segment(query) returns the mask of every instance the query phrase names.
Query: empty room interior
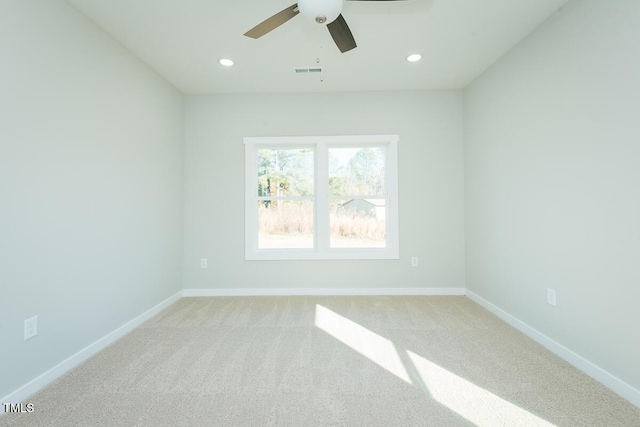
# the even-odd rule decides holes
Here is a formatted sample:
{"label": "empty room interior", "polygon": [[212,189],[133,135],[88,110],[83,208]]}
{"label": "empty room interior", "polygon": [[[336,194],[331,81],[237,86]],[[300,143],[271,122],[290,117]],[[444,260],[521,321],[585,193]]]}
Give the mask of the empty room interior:
{"label": "empty room interior", "polygon": [[219,0],[1,0],[0,15],[0,426],[117,425],[225,425],[640,426],[640,0],[431,0],[381,1],[325,0],[224,2]]}

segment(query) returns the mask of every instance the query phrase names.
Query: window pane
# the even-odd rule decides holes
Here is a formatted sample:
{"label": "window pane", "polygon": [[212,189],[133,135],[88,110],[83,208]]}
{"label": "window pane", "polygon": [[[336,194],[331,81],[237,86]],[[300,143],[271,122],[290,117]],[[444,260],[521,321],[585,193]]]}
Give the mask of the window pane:
{"label": "window pane", "polygon": [[257,157],[258,167],[258,196],[269,197],[304,196],[313,195],[314,181],[313,167],[314,163],[314,154],[312,149],[308,148],[301,149],[297,148],[290,148],[286,149],[259,149]]}
{"label": "window pane", "polygon": [[363,147],[361,148],[329,148],[329,190],[331,195],[385,195],[385,147]]}
{"label": "window pane", "polygon": [[386,229],[385,218],[386,212],[385,199],[333,199],[330,203],[330,248],[386,248]]}
{"label": "window pane", "polygon": [[313,235],[313,202],[309,200],[296,201],[286,200],[262,200],[257,203],[259,225],[258,248],[263,249],[285,248],[289,249],[298,248],[313,248],[314,244]]}

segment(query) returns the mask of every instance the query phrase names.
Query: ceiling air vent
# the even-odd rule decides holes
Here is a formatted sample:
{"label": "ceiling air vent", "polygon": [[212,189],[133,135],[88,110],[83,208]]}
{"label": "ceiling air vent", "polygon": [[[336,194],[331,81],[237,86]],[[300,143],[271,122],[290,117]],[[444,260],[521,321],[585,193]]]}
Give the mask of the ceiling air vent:
{"label": "ceiling air vent", "polygon": [[300,67],[298,68],[294,68],[294,72],[297,74],[309,74],[320,73],[322,72],[322,68],[318,67]]}

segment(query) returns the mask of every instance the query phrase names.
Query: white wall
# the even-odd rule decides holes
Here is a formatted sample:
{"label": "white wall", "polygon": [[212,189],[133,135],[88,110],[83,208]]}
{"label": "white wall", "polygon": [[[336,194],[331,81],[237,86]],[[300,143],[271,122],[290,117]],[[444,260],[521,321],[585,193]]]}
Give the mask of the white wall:
{"label": "white wall", "polygon": [[[467,288],[634,387],[640,390],[640,310],[638,306],[640,299],[640,3],[636,0],[576,0],[477,79],[465,91]],[[557,290],[557,308],[546,304],[546,288]]]}
{"label": "white wall", "polygon": [[[390,287],[464,288],[464,249],[462,91],[445,92],[275,95],[188,96],[186,102],[186,186],[184,288],[203,289],[226,288]],[[244,136],[347,135],[352,134],[399,134],[400,260],[368,261],[244,261]],[[420,256],[420,267],[410,268],[411,255]],[[209,269],[199,269],[199,258],[209,259]]]}
{"label": "white wall", "polygon": [[[0,397],[5,396],[81,349],[179,291],[181,287],[183,180],[183,114],[182,95],[63,0],[3,0],[0,6],[0,365]],[[23,342],[23,320],[35,315],[39,317],[39,336]]]}

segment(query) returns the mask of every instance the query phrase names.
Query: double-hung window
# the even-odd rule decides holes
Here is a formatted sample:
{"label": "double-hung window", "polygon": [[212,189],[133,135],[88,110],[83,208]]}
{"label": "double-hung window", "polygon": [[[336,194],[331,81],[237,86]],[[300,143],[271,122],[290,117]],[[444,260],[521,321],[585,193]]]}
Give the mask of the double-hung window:
{"label": "double-hung window", "polygon": [[397,152],[398,135],[363,135],[357,136],[281,137],[245,137],[245,254],[247,260],[345,259],[399,259],[398,228]]}

